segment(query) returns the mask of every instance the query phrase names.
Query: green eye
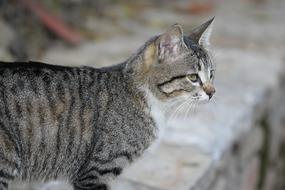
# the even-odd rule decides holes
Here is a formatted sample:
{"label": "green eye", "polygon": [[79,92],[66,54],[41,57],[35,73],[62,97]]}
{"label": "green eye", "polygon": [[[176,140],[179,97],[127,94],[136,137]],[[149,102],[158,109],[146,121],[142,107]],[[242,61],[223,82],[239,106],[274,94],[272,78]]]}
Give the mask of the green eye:
{"label": "green eye", "polygon": [[198,74],[189,74],[191,75],[187,75],[187,78],[192,82],[197,82],[199,78]]}

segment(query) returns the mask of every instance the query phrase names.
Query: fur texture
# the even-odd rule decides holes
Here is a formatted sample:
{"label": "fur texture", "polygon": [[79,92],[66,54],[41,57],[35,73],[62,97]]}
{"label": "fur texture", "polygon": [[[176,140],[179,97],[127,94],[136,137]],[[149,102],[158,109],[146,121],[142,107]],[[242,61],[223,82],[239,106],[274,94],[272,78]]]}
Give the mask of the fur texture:
{"label": "fur texture", "polygon": [[[125,167],[141,155],[157,137],[159,127],[163,127],[163,108],[172,102],[209,100],[214,92],[213,81],[213,65],[206,50],[190,36],[183,35],[181,26],[175,24],[170,30],[163,34],[152,38],[132,56],[125,62],[113,67],[98,69],[87,67],[71,67],[55,66],[36,62],[20,63],[0,63],[0,190],[5,190],[13,185],[17,180],[27,183],[46,182],[58,179],[67,179],[74,189],[108,190],[111,180],[120,174]],[[205,31],[205,25],[202,25],[201,34]]]}

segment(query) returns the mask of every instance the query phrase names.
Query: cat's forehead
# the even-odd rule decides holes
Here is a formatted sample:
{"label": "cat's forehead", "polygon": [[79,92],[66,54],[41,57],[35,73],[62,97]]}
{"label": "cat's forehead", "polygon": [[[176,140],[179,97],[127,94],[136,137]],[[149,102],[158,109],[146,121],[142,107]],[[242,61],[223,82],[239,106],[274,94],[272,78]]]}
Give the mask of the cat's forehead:
{"label": "cat's forehead", "polygon": [[207,51],[202,47],[198,44],[193,41],[190,37],[184,36],[183,40],[188,50],[188,57],[190,60],[193,56],[197,59],[195,60],[197,61],[193,62],[195,70],[200,71],[211,69],[213,68],[213,63],[210,58]]}

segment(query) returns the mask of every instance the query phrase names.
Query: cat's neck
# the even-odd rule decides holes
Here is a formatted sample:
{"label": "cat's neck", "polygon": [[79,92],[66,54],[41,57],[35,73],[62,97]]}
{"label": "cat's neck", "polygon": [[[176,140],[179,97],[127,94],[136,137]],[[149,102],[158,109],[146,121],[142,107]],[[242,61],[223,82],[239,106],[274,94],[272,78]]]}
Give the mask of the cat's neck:
{"label": "cat's neck", "polygon": [[149,90],[145,89],[145,97],[148,107],[150,116],[151,116],[154,121],[155,125],[156,126],[158,130],[158,135],[157,133],[158,138],[160,138],[164,132],[165,129],[167,124],[166,121],[166,119],[164,111],[165,105],[155,97],[152,94]]}

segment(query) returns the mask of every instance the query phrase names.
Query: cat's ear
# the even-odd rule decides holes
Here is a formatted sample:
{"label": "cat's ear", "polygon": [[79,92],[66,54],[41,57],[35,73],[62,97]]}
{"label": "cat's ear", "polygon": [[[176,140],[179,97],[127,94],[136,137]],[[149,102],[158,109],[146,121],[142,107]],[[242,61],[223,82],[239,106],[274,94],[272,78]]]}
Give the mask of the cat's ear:
{"label": "cat's ear", "polygon": [[197,27],[191,31],[189,37],[196,43],[204,47],[204,48],[208,48],[210,45],[210,37],[211,35],[213,22],[215,17],[213,17],[213,18],[204,23],[198,27]]}
{"label": "cat's ear", "polygon": [[159,61],[164,60],[171,59],[175,58],[176,55],[179,55],[179,51],[180,51],[182,46],[184,45],[185,46],[183,39],[183,34],[182,27],[178,24],[174,24],[170,29],[161,35],[153,42],[147,45],[147,46],[144,51],[144,57],[143,55],[144,63],[144,69],[146,69],[147,70],[150,66]]}
{"label": "cat's ear", "polygon": [[157,45],[158,49],[157,53],[158,55],[158,59],[161,60],[169,58],[172,58],[179,54],[179,52],[184,44],[183,39],[183,32],[182,27],[178,24],[174,24],[168,31],[161,35],[158,39],[158,43]]}

